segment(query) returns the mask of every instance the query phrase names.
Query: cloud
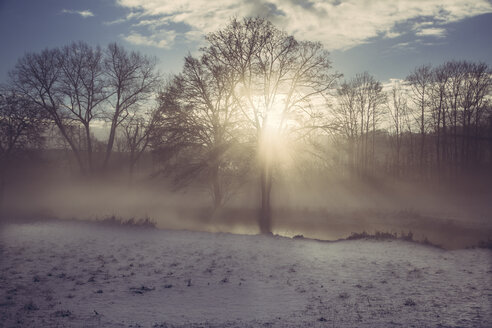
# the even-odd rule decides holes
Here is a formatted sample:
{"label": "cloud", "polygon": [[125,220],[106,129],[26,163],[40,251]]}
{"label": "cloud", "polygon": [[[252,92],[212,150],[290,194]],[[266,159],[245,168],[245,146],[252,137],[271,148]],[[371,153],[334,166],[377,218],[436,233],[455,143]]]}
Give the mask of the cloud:
{"label": "cloud", "polygon": [[[415,35],[418,36],[431,37],[440,38],[445,37],[447,33],[446,29],[442,27],[442,23],[438,21],[434,22],[429,21],[425,21],[423,22],[415,23],[412,28],[415,32]],[[436,25],[440,26],[441,27],[436,27]]]}
{"label": "cloud", "polygon": [[387,38],[395,38],[401,36],[402,34],[401,32],[389,31],[388,31],[384,33],[384,37]]}
{"label": "cloud", "polygon": [[[329,49],[347,49],[366,42],[375,37],[394,38],[412,31],[412,26],[405,31],[398,30],[400,25],[414,21],[427,20],[419,26],[414,26],[413,32],[420,36],[428,36],[441,37],[445,35],[445,25],[481,14],[492,12],[492,4],[487,0],[447,0],[445,4],[440,0],[417,0],[411,1],[399,0],[315,0],[184,0],[178,1],[156,0],[116,0],[118,5],[127,8],[134,14],[126,19],[140,19],[139,28],[147,28],[147,34],[161,33],[158,26],[167,25],[166,29],[175,25],[188,27],[185,31],[176,31],[184,40],[196,41],[197,35],[215,31],[227,24],[231,17],[254,16],[258,15],[266,17],[278,26],[299,39],[304,39],[320,41]],[[129,36],[136,32],[132,29]]]}
{"label": "cloud", "polygon": [[162,31],[159,33],[149,36],[145,36],[139,33],[135,32],[123,37],[127,42],[137,45],[157,47],[158,48],[164,48],[166,49],[171,47],[174,43],[176,36],[176,32],[171,30],[172,31]]}
{"label": "cloud", "polygon": [[440,37],[444,37],[446,34],[446,30],[443,28],[423,28],[416,32],[416,35],[421,36],[427,36]]}
{"label": "cloud", "polygon": [[133,11],[129,13],[124,17],[121,17],[117,19],[111,21],[107,21],[103,22],[103,24],[108,26],[122,23],[127,22],[133,19],[138,19],[141,15],[142,14],[137,11]]}
{"label": "cloud", "polygon": [[86,18],[96,16],[89,10],[82,10],[80,11],[76,10],[64,9],[63,8],[62,13],[69,14],[75,14],[79,15],[84,18]]}
{"label": "cloud", "polygon": [[394,88],[399,88],[406,89],[407,85],[406,81],[403,79],[395,78],[391,78],[389,79],[383,83],[382,82],[383,91],[387,91],[386,92],[390,91]]}
{"label": "cloud", "polygon": [[111,21],[107,21],[103,22],[103,24],[108,26],[118,24],[123,23],[127,20],[123,18],[121,18]]}
{"label": "cloud", "polygon": [[410,46],[410,42],[401,42],[399,43],[398,43],[392,46],[391,48],[398,49],[406,49],[411,48]]}

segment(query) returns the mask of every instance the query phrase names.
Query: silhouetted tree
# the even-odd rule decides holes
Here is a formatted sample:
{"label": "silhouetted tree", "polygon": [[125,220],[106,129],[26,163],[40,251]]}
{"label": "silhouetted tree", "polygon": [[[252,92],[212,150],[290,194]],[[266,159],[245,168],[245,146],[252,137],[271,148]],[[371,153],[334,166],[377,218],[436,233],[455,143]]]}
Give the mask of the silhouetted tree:
{"label": "silhouetted tree", "polygon": [[104,60],[104,66],[107,84],[108,89],[110,93],[109,102],[111,106],[105,110],[105,116],[111,122],[105,156],[103,163],[103,171],[107,169],[111,155],[118,127],[129,117],[132,116],[131,112],[139,110],[155,93],[159,81],[159,77],[155,69],[155,60],[142,55],[136,52],[129,52],[116,43],[112,43],[107,48]]}
{"label": "silhouetted tree", "polygon": [[411,88],[412,96],[411,98],[418,109],[418,114],[414,117],[418,123],[420,131],[420,148],[419,161],[420,171],[422,174],[424,170],[425,150],[425,138],[427,130],[427,115],[426,110],[428,108],[430,88],[432,83],[432,70],[430,65],[423,65],[416,68],[406,79]]}
{"label": "silhouetted tree", "polygon": [[10,74],[11,83],[18,93],[28,98],[47,114],[71,149],[82,173],[92,172],[94,168],[93,157],[93,135],[91,131],[91,125],[94,119],[108,119],[111,123],[104,159],[102,165],[103,171],[107,168],[113,147],[117,129],[128,117],[132,117],[145,106],[147,101],[152,97],[158,82],[158,76],[155,70],[155,61],[135,52],[129,52],[119,45],[110,44],[106,52],[102,52],[98,47],[94,48],[81,41],[61,48],[45,50],[39,53],[28,54],[21,58]]}
{"label": "silhouetted tree", "polygon": [[455,175],[470,169],[471,163],[478,165],[483,158],[482,141],[485,136],[486,119],[484,115],[487,107],[487,97],[490,93],[491,77],[491,70],[484,63],[474,63],[463,61],[451,61],[443,64],[433,70],[433,81],[431,91],[429,95],[429,106],[433,120],[433,132],[436,137],[436,149],[435,156],[438,171],[444,162],[446,167],[452,167]]}
{"label": "silhouetted tree", "polygon": [[80,150],[85,150],[87,154],[87,171],[92,173],[94,168],[93,165],[93,146],[91,130],[91,123],[94,118],[99,118],[102,110],[102,106],[109,95],[104,74],[103,59],[103,55],[99,47],[93,48],[82,42],[63,47],[58,53],[59,76],[57,88],[59,92],[60,107],[68,112],[72,125],[83,127],[84,135],[77,138],[80,142],[83,140],[77,148]]}
{"label": "silhouetted tree", "polygon": [[320,97],[333,87],[338,75],[332,73],[328,54],[320,43],[308,42],[299,42],[284,32],[279,30],[267,20],[260,18],[246,18],[242,20],[233,19],[228,26],[216,32],[209,34],[206,38],[209,44],[204,50],[208,60],[236,73],[238,82],[234,86],[233,95],[252,130],[258,160],[261,206],[258,221],[261,233],[270,233],[272,229],[271,214],[271,192],[276,158],[272,146],[272,138],[283,138],[285,142],[294,132],[298,132],[301,124],[306,123],[306,117],[311,117],[314,107],[313,99]]}
{"label": "silhouetted tree", "polygon": [[42,114],[31,101],[13,91],[6,88],[1,88],[0,91],[0,208],[2,206],[7,174],[13,158],[20,155],[24,150],[33,149],[38,149],[42,146],[44,139],[42,135],[45,127]]}
{"label": "silhouetted tree", "polygon": [[77,144],[76,137],[72,132],[71,127],[74,121],[73,113],[64,105],[67,101],[61,87],[63,72],[60,63],[61,54],[59,49],[47,49],[39,53],[29,53],[19,59],[15,67],[10,73],[11,85],[21,97],[29,99],[31,103],[35,105],[36,109],[44,112],[58,129],[62,137],[66,141],[73,152],[81,172],[86,174],[86,170],[82,156],[81,150]]}
{"label": "silhouetted tree", "polygon": [[382,84],[366,72],[362,74],[358,74],[351,80],[342,84],[337,93],[338,104],[334,109],[334,116],[340,131],[346,136],[348,143],[349,162],[351,167],[357,170],[359,174],[367,172],[369,168],[373,169],[375,160],[375,138],[376,130],[381,114],[381,107],[386,103],[386,95],[382,90]]}
{"label": "silhouetted tree", "polygon": [[480,146],[482,118],[485,108],[486,96],[489,94],[492,81],[492,71],[483,63],[474,63],[464,62],[461,64],[465,66],[466,74],[463,91],[461,98],[462,116],[462,126],[461,161],[464,169],[470,169],[471,163],[478,165],[480,161],[478,151]]}
{"label": "silhouetted tree", "polygon": [[185,58],[185,62],[182,72],[171,80],[164,88],[158,97],[159,107],[156,120],[157,129],[153,139],[153,148],[163,156],[168,156],[172,153],[182,158],[173,167],[176,180],[180,185],[185,185],[193,178],[199,178],[201,175],[212,194],[214,214],[220,209],[230,194],[235,190],[240,179],[239,172],[244,172],[246,162],[241,162],[235,151],[245,142],[241,138],[244,132],[240,131],[241,118],[237,101],[233,95],[237,73],[223,65],[212,61],[203,54],[200,59],[189,56]]}
{"label": "silhouetted tree", "polygon": [[436,150],[435,154],[437,170],[439,175],[442,175],[442,162],[447,160],[446,144],[447,142],[447,120],[449,111],[446,102],[446,90],[449,78],[449,72],[444,64],[443,65],[433,70],[433,82],[430,91],[430,99],[429,103],[433,121],[433,127],[436,138]]}
{"label": "silhouetted tree", "polygon": [[153,110],[146,113],[132,113],[130,117],[123,124],[123,146],[121,150],[129,153],[129,180],[132,181],[135,166],[140,159],[142,155],[149,147],[151,136],[153,134],[156,122],[155,117],[155,111]]}
{"label": "silhouetted tree", "polygon": [[411,126],[409,122],[409,117],[406,94],[401,85],[401,83],[393,83],[391,90],[389,91],[388,104],[388,112],[390,117],[391,127],[393,131],[392,137],[394,138],[393,144],[395,150],[395,154],[393,166],[393,172],[396,176],[400,176],[401,172],[401,156],[403,148],[404,137],[407,132],[411,132]]}

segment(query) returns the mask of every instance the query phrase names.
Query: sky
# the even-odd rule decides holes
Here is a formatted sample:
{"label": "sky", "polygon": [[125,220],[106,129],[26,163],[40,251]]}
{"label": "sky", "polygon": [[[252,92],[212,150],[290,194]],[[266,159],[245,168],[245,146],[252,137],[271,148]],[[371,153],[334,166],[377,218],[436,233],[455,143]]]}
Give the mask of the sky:
{"label": "sky", "polygon": [[9,70],[13,68],[17,60],[27,52],[38,52],[46,48],[60,47],[75,41],[84,41],[92,45],[106,46],[111,42],[116,42],[147,55],[157,57],[159,70],[165,74],[179,73],[187,54],[199,54],[199,48],[205,44],[204,35],[226,26],[232,17],[261,16],[268,18],[278,27],[300,40],[319,41],[330,51],[330,58],[334,68],[348,79],[359,73],[367,71],[382,82],[406,77],[415,67],[425,64],[438,65],[448,60],[466,60],[486,63],[492,67],[492,0],[419,0],[407,1],[399,0],[309,0],[0,0],[0,83],[7,82]]}

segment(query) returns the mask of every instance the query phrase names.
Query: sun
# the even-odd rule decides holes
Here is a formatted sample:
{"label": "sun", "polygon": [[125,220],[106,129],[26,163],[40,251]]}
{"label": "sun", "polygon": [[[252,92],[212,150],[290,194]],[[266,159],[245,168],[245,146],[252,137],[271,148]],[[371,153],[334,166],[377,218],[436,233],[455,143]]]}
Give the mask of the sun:
{"label": "sun", "polygon": [[259,153],[260,159],[265,161],[270,164],[287,163],[291,158],[291,153],[288,129],[290,122],[287,120],[284,102],[278,100],[273,103],[264,115],[261,128],[259,144]]}

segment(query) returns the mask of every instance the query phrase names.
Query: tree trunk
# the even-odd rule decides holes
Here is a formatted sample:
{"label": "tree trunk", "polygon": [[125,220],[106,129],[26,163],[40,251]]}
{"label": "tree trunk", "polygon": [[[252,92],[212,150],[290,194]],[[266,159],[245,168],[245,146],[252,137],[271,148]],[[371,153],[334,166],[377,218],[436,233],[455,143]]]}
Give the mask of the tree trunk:
{"label": "tree trunk", "polygon": [[349,170],[348,174],[349,176],[353,175],[357,168],[356,161],[356,150],[357,152],[355,145],[354,137],[350,137],[349,140],[349,160],[348,158],[349,166]]}
{"label": "tree trunk", "polygon": [[376,170],[375,165],[375,121],[376,109],[374,105],[373,109],[372,118],[372,142],[371,161],[371,173],[374,174]]}
{"label": "tree trunk", "polygon": [[460,168],[463,173],[467,169],[467,165],[466,142],[468,130],[467,123],[467,113],[468,109],[464,107],[462,117],[461,145],[461,166]]}
{"label": "tree trunk", "polygon": [[62,135],[68,143],[73,152],[79,166],[80,171],[83,176],[87,173],[84,164],[79,150],[72,140],[68,135],[62,123],[58,121],[55,121],[56,124],[60,130],[60,131]]}
{"label": "tree trunk", "polygon": [[213,211],[213,218],[221,208],[223,203],[223,196],[222,189],[220,185],[219,166],[218,162],[216,165],[215,163],[212,169],[212,177],[213,199],[214,206]]}
{"label": "tree trunk", "polygon": [[4,199],[5,195],[6,184],[5,180],[6,172],[6,167],[1,167],[0,165],[0,221],[1,221],[3,214]]}
{"label": "tree trunk", "polygon": [[87,157],[89,175],[93,173],[92,152],[92,142],[90,132],[90,127],[88,122],[84,127],[85,127],[86,136],[87,140]]}
{"label": "tree trunk", "polygon": [[421,128],[420,126],[421,132],[420,155],[419,162],[421,178],[425,176],[424,171],[424,160],[425,140],[425,118],[424,116],[425,114],[424,97],[422,97],[421,118]]}
{"label": "tree trunk", "polygon": [[115,113],[115,116],[112,121],[109,138],[108,139],[105,156],[102,168],[102,172],[106,172],[108,167],[109,161],[114,143],[117,125],[117,120],[118,118]]}
{"label": "tree trunk", "polygon": [[[458,149],[458,138],[457,123],[458,125],[457,116],[457,106],[455,106],[453,114],[453,139],[454,143],[453,145],[454,155],[453,157],[454,161],[454,165],[453,170],[454,168],[453,176],[457,176],[459,168]],[[457,101],[458,100],[455,100],[455,105]]]}
{"label": "tree trunk", "polygon": [[133,184],[133,180],[134,170],[136,163],[136,159],[135,161],[133,151],[130,156],[129,171],[128,180],[128,184],[131,185]]}
{"label": "tree trunk", "polygon": [[437,171],[439,176],[437,177],[439,178],[441,174],[441,156],[440,151],[441,147],[440,142],[441,144],[441,118],[442,104],[440,103],[438,110],[437,116],[437,120],[436,133],[437,134],[436,139],[436,159]]}
{"label": "tree trunk", "polygon": [[398,177],[400,176],[400,160],[401,144],[401,140],[402,136],[400,134],[399,129],[397,129],[396,140],[396,158],[394,172],[395,176]]}
{"label": "tree trunk", "polygon": [[444,163],[444,167],[443,169],[444,175],[447,179],[448,175],[449,158],[447,152],[447,140],[446,119],[446,111],[447,110],[443,109],[442,114],[442,139],[441,144],[442,148],[441,153],[442,162]]}
{"label": "tree trunk", "polygon": [[259,221],[258,221],[261,234],[272,234],[272,229],[271,204],[270,200],[272,183],[272,177],[269,171],[270,171],[268,163],[261,168],[260,180],[261,198],[261,206],[259,216]]}

